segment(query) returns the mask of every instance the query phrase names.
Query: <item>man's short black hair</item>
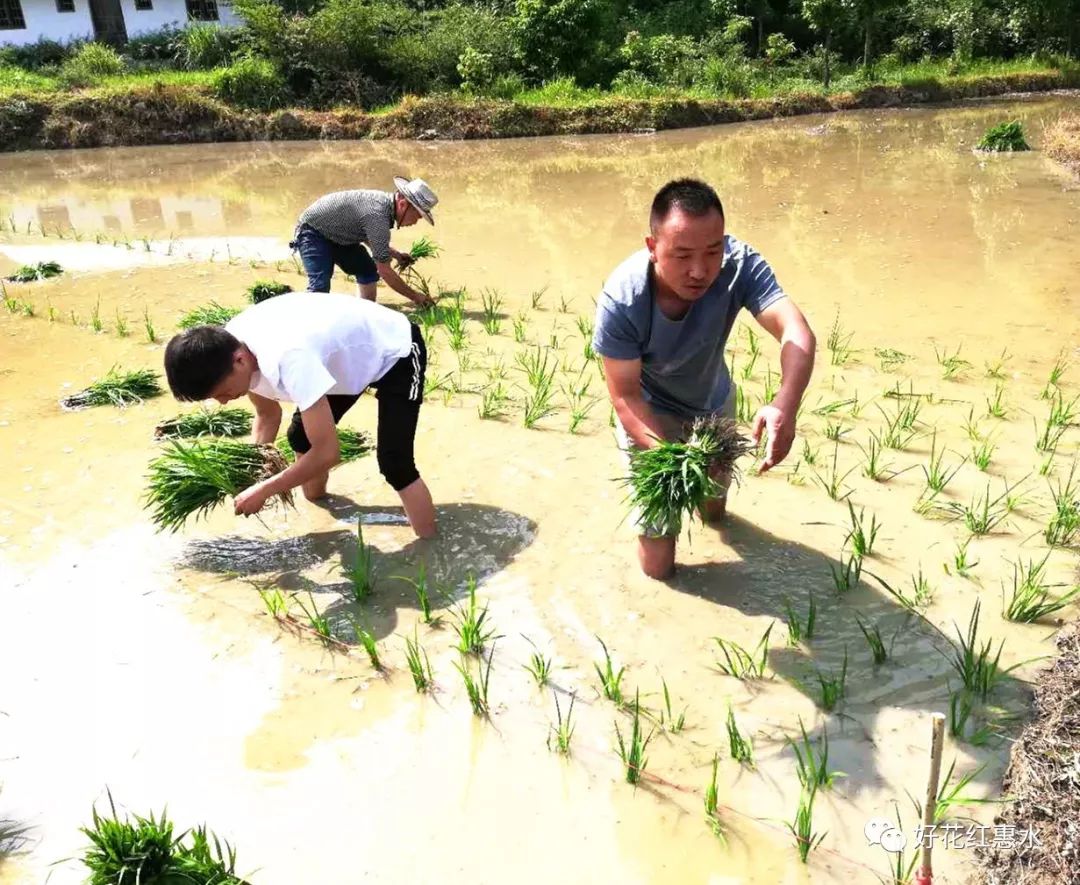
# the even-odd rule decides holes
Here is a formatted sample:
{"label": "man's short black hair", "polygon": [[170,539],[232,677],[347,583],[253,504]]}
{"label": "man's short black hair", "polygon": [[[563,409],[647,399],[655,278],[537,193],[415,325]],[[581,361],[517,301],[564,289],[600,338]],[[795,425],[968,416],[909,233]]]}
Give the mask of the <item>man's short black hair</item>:
{"label": "man's short black hair", "polygon": [[240,341],[223,327],[218,325],[199,325],[186,330],[173,337],[166,347],[164,361],[168,383],[175,398],[180,401],[200,401],[208,398],[215,387],[227,377],[232,370],[234,354],[241,345]]}
{"label": "man's short black hair", "polygon": [[714,210],[724,216],[723,206],[715,190],[706,183],[696,179],[684,178],[667,182],[655,195],[650,212],[650,229],[654,232],[675,207],[690,215],[697,217],[703,216]]}

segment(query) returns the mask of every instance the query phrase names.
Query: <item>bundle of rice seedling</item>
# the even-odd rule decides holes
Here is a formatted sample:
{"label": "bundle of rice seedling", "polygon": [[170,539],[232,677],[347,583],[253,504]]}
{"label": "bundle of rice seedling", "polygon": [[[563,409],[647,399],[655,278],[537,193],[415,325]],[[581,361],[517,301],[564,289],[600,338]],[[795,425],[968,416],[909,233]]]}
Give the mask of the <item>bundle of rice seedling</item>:
{"label": "bundle of rice seedling", "polygon": [[653,527],[665,534],[678,534],[684,515],[691,518],[705,501],[720,492],[720,486],[711,474],[712,470],[728,473],[737,478],[735,462],[741,456],[754,451],[753,443],[739,432],[736,421],[727,418],[710,417],[696,419],[685,442],[663,441],[653,448],[630,451],[630,473],[622,482],[629,487],[628,502],[640,512],[643,524]]}
{"label": "bundle of rice seedling", "polygon": [[194,411],[177,415],[158,424],[155,428],[155,438],[178,438],[208,436],[231,437],[242,436],[250,432],[252,424],[252,416],[250,412],[237,408],[220,408],[212,410],[201,408]]}
{"label": "bundle of rice seedling", "polygon": [[178,322],[178,328],[182,330],[201,325],[223,325],[241,312],[240,308],[227,307],[215,302],[210,302],[210,304],[198,307],[183,315]]}
{"label": "bundle of rice seedling", "polygon": [[94,406],[111,405],[122,407],[161,395],[163,391],[159,383],[159,375],[151,370],[136,370],[123,373],[114,366],[104,378],[93,383],[82,391],[62,399],[60,403],[64,409],[73,410]]}
{"label": "bundle of rice seedling", "polygon": [[6,279],[10,281],[24,283],[47,279],[63,274],[63,268],[56,262],[50,261],[48,262],[39,262],[33,265],[26,265],[22,266]]}
{"label": "bundle of rice seedling", "polygon": [[[188,442],[173,440],[162,454],[150,462],[144,507],[152,509],[151,520],[161,529],[177,530],[193,515],[200,517],[245,489],[286,469],[288,464],[275,447],[221,439],[199,439]],[[291,505],[294,499],[290,490],[277,496],[285,503]]]}
{"label": "bundle of rice seedling", "polygon": [[[371,438],[365,433],[345,428],[338,427],[337,431],[339,443],[340,457],[339,465],[359,459],[372,451]],[[291,464],[295,459],[295,455],[286,437],[280,437],[276,442],[276,447],[286,461]]]}
{"label": "bundle of rice seedling", "polygon": [[274,281],[262,280],[258,280],[247,289],[247,294],[249,301],[253,304],[257,304],[276,296],[293,291],[291,285]]}
{"label": "bundle of rice seedling", "polygon": [[422,237],[412,243],[410,250],[410,256],[414,261],[426,258],[438,257],[440,249],[438,245],[426,237]]}

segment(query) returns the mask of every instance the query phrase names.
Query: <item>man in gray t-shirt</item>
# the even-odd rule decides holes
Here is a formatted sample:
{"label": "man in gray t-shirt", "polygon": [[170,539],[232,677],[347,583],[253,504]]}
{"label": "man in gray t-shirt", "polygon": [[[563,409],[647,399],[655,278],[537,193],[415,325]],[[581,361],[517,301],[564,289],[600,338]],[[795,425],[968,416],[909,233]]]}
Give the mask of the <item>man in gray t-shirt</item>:
{"label": "man in gray t-shirt", "polygon": [[[781,345],[781,384],[775,398],[756,413],[751,431],[755,442],[767,431],[766,454],[758,470],[765,472],[787,456],[794,438],[796,413],[813,369],[815,338],[802,313],[784,293],[767,262],[749,246],[726,234],[722,204],[713,189],[699,180],[683,179],[665,184],[653,201],[646,247],[623,262],[609,277],[598,300],[593,346],[603,360],[608,389],[617,416],[620,439],[624,447],[649,448],[662,439],[681,438],[695,417],[716,413],[734,415],[734,390],[724,357],[725,345],[739,310],[745,308]],[[639,524],[639,560],[645,573],[654,578],[666,578],[674,568],[675,538],[671,528]],[[707,503],[703,517],[711,520],[723,517],[726,502],[721,498]]]}
{"label": "man in gray t-shirt", "polygon": [[392,248],[390,242],[392,228],[414,225],[421,217],[434,224],[431,210],[439,200],[425,181],[394,177],[395,191],[349,190],[326,194],[307,207],[300,216],[291,247],[299,253],[307,274],[309,291],[328,292],[335,266],[356,277],[361,297],[375,301],[377,282],[381,279],[392,289],[417,304],[430,304],[431,300],[408,285],[390,265],[393,258],[401,269],[411,263],[411,257]]}

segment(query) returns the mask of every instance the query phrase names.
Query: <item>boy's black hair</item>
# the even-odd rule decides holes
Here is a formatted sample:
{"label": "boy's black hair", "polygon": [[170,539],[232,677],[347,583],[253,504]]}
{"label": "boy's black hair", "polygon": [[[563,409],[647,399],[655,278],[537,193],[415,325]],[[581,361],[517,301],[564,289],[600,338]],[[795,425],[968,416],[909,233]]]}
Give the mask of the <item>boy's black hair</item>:
{"label": "boy's black hair", "polygon": [[175,398],[180,401],[199,401],[207,399],[216,386],[229,375],[233,366],[233,356],[242,343],[223,327],[216,325],[203,325],[190,328],[174,336],[166,347],[164,361],[168,383]]}
{"label": "boy's black hair", "polygon": [[650,212],[650,228],[653,233],[674,208],[678,208],[690,215],[698,217],[706,215],[710,210],[716,210],[723,218],[724,210],[719,197],[714,189],[706,183],[696,179],[684,178],[667,182],[655,195]]}

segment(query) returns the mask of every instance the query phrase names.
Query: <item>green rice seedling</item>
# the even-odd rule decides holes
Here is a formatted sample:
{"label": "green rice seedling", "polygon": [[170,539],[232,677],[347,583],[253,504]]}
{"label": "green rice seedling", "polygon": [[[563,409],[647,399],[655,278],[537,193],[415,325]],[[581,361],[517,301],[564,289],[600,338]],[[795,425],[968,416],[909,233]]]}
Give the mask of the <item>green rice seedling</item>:
{"label": "green rice seedling", "polygon": [[155,343],[159,340],[153,323],[148,312],[148,308],[144,308],[144,331],[146,339],[148,343]]}
{"label": "green rice seedling", "polygon": [[988,152],[1007,152],[1026,151],[1031,149],[1025,139],[1022,124],[1018,121],[1007,121],[988,128],[976,146],[974,150]]}
{"label": "green rice seedling", "polygon": [[253,304],[258,304],[271,298],[293,291],[292,287],[290,284],[269,280],[258,280],[246,289],[246,294],[249,302]]}
{"label": "green rice seedling", "polygon": [[615,671],[610,654],[606,645],[600,637],[596,637],[603,650],[605,661],[603,670],[600,665],[594,662],[594,667],[600,680],[603,696],[618,705],[622,705],[624,701],[621,684],[626,669],[625,665]]}
{"label": "green rice seedling", "polygon": [[354,619],[349,619],[352,626],[357,643],[362,646],[366,654],[373,669],[380,672],[385,668],[380,658],[376,639],[372,632]]}
{"label": "green rice seedling", "polygon": [[327,641],[333,640],[333,634],[332,625],[329,619],[319,611],[310,590],[308,594],[310,608],[299,598],[295,598],[307,619],[310,627],[322,640]]}
{"label": "green rice seedling", "polygon": [[468,657],[463,657],[461,661],[455,661],[454,665],[462,678],[474,715],[481,718],[488,718],[490,714],[489,697],[489,685],[490,673],[494,652],[494,642],[485,662],[482,657],[475,677],[472,672],[472,666]]}
{"label": "green rice seedling", "polygon": [[741,680],[759,679],[764,678],[767,664],[770,635],[775,622],[771,622],[758,642],[752,653],[736,642],[716,636],[713,637],[723,657],[723,661],[716,659],[716,665],[722,673]]}
{"label": "green rice seedling", "polygon": [[834,443],[834,449],[830,472],[824,476],[816,470],[813,471],[815,479],[831,500],[838,501],[843,501],[851,494],[851,490],[841,491],[844,480],[855,470],[856,464],[841,474],[838,468],[838,443]]}
{"label": "green rice seedling", "polygon": [[76,326],[80,325],[79,317],[73,309],[71,309],[69,315],[72,326]]}
{"label": "green rice seedling", "polygon": [[482,324],[488,335],[498,335],[501,324],[500,311],[502,304],[502,298],[498,291],[493,289],[484,289],[481,293],[481,300],[483,316]]}
{"label": "green rice seedling", "polygon": [[898,350],[890,348],[875,348],[874,352],[879,361],[879,364],[882,371],[891,371],[911,359],[909,355]]}
{"label": "green rice seedling", "polygon": [[893,469],[891,462],[884,461],[883,456],[884,448],[880,438],[877,434],[871,432],[869,441],[866,447],[859,446],[865,458],[862,469],[863,475],[875,482],[884,483],[896,477],[900,472]]}
{"label": "green rice seedling", "polygon": [[425,563],[421,562],[419,568],[416,580],[397,575],[396,579],[407,583],[413,588],[420,609],[423,622],[430,625],[436,625],[440,618],[433,616],[431,605],[431,595],[428,588],[428,581]]}
{"label": "green rice seedling", "polygon": [[755,357],[761,353],[760,341],[760,337],[755,331],[753,327],[745,324],[744,329],[746,333],[748,353]]}
{"label": "green rice seedling", "polygon": [[121,819],[118,815],[110,792],[111,818],[100,814],[94,806],[91,826],[80,828],[89,841],[80,858],[90,875],[86,881],[92,885],[136,885],[142,883],[186,882],[219,885],[248,885],[235,873],[236,851],[230,844],[201,826],[176,835],[173,824],[163,811],[158,818],[152,813],[147,817],[135,815]]}
{"label": "green rice seedling", "polygon": [[467,579],[467,599],[463,601],[453,610],[454,630],[458,637],[457,650],[464,655],[480,655],[487,644],[494,636],[494,630],[488,625],[488,605],[480,608],[476,598],[477,582],[474,576],[470,575]]}
{"label": "green rice seedling", "polygon": [[825,837],[826,833],[817,834],[813,829],[813,808],[817,787],[801,790],[799,802],[794,819],[786,825],[794,837],[801,862],[807,864],[809,853],[820,845]]}
{"label": "green rice seedling", "polygon": [[558,410],[553,401],[554,393],[549,381],[531,391],[524,399],[523,426],[528,429],[533,429],[539,421],[554,414]]}
{"label": "green rice seedling", "polygon": [[945,449],[938,451],[936,445],[936,430],[932,437],[932,444],[929,463],[922,467],[926,481],[927,488],[936,494],[942,492],[955,476],[964,462],[951,467],[944,466],[944,460]]}
{"label": "green rice seedling", "polygon": [[570,303],[565,296],[560,296],[560,305],[559,312],[565,314],[570,312]]}
{"label": "green rice seedling", "polygon": [[872,653],[873,661],[875,665],[879,665],[885,662],[888,656],[888,651],[881,634],[879,624],[873,623],[868,627],[856,613],[856,621]]}
{"label": "green rice seedling", "polygon": [[958,502],[949,502],[943,506],[945,510],[956,518],[963,517],[966,528],[974,535],[984,535],[990,533],[1007,519],[1009,512],[1004,503],[1009,491],[1008,489],[996,498],[991,498],[989,483],[983,494],[974,496],[970,504],[965,505]]}
{"label": "green rice seedling", "polygon": [[847,776],[842,772],[829,770],[829,747],[827,730],[823,727],[821,737],[816,746],[809,738],[802,720],[800,716],[799,723],[802,741],[795,741],[789,738],[788,742],[796,756],[797,774],[800,783],[804,789],[831,788],[836,778]]}
{"label": "green rice seedling", "polygon": [[[374,448],[371,438],[367,433],[339,426],[336,429],[338,439],[339,451],[338,465],[350,463],[363,457],[372,452]],[[275,442],[275,446],[287,464],[292,463],[295,459],[295,454],[286,436],[281,436]]]}
{"label": "green rice seedling", "polygon": [[815,466],[817,463],[817,450],[811,448],[808,440],[804,439],[801,457],[802,461],[811,467]]}
{"label": "green rice seedling", "polygon": [[1047,424],[1056,428],[1066,428],[1077,423],[1078,419],[1077,410],[1077,405],[1080,401],[1080,394],[1067,403],[1059,389],[1051,401],[1051,408]]}
{"label": "green rice seedling", "polygon": [[596,397],[589,396],[588,392],[592,379],[587,379],[582,383],[579,375],[578,384],[563,388],[563,392],[568,401],[570,412],[570,419],[569,430],[571,434],[575,434],[583,421],[587,418],[589,413],[595,405],[597,401]]}
{"label": "green rice seedling", "polygon": [[850,345],[854,334],[843,331],[838,314],[834,319],[827,341],[827,347],[830,353],[830,361],[833,366],[843,366],[849,361],[854,352]]}
{"label": "green rice seedling", "polygon": [[50,323],[55,323],[58,317],[58,313],[53,305],[47,299],[47,318]]}
{"label": "green rice seedling", "polygon": [[969,578],[971,570],[978,566],[978,561],[974,561],[969,558],[968,550],[972,537],[970,536],[962,542],[958,542],[954,551],[952,567],[956,574],[964,578]]}
{"label": "green rice seedling", "polygon": [[[149,237],[143,236],[145,237],[140,238],[144,246],[144,251],[148,253],[152,251],[151,245],[151,241]],[[229,262],[231,266],[233,263],[230,247],[227,245],[227,250],[229,250]]]}
{"label": "green rice seedling", "polygon": [[20,310],[24,317],[32,318],[36,316],[36,308],[34,304],[28,300],[20,302]]}
{"label": "green rice seedling", "polygon": [[1074,461],[1064,482],[1059,479],[1055,485],[1051,485],[1051,497],[1054,510],[1044,532],[1045,542],[1051,547],[1063,547],[1072,546],[1080,536],[1080,494],[1075,479],[1077,462]]}
{"label": "green rice seedling", "polygon": [[483,420],[494,420],[505,416],[510,399],[506,391],[501,383],[497,382],[482,388],[480,401],[477,407],[478,417]]}
{"label": "green rice seedling", "polygon": [[1068,367],[1067,361],[1063,353],[1059,353],[1048,379],[1048,385],[1056,388],[1060,387],[1061,382]]}
{"label": "green rice seedling", "polygon": [[541,346],[536,346],[517,353],[515,357],[515,365],[525,376],[529,387],[534,390],[547,386],[551,386],[554,380],[557,366],[552,366],[549,357],[549,351]]}
{"label": "green rice seedling", "polygon": [[899,451],[905,450],[911,442],[918,434],[915,425],[922,403],[916,399],[910,399],[900,404],[896,414],[890,415],[883,409],[879,408],[885,420],[885,425],[880,436],[881,443],[887,448]]}
{"label": "green rice seedling", "polygon": [[763,393],[763,404],[769,404],[774,400],[779,388],[780,376],[773,373],[770,366],[766,365],[766,374]]}
{"label": "green rice seedling", "polygon": [[625,776],[627,783],[634,785],[638,783],[642,774],[646,769],[648,760],[645,754],[654,732],[645,735],[641,727],[640,703],[635,695],[630,737],[625,742],[617,721],[615,725],[619,755],[626,769]]}
{"label": "green rice seedling", "polygon": [[684,708],[678,715],[674,713],[668,688],[666,682],[662,676],[662,687],[664,702],[664,710],[661,711],[661,727],[666,726],[669,732],[673,733],[679,733],[684,729],[686,712],[688,708]]}
{"label": "green rice seedling", "polygon": [[12,282],[27,283],[50,279],[63,273],[63,268],[57,262],[50,261],[46,262],[39,262],[32,265],[23,265],[5,279]]}
{"label": "green rice seedling", "polygon": [[972,363],[960,357],[962,345],[958,345],[954,353],[950,354],[944,349],[939,351],[935,343],[934,348],[936,358],[942,369],[942,377],[946,380],[954,380],[965,370],[972,368]]}
{"label": "green rice seedling", "polygon": [[956,762],[955,757],[943,779],[937,795],[933,818],[935,824],[940,824],[951,816],[951,809],[956,806],[991,804],[1001,800],[979,798],[963,794],[964,791],[982,771],[985,766],[980,767],[960,777],[953,783],[953,776]]}
{"label": "green rice seedling", "polygon": [[754,410],[749,398],[741,386],[736,386],[736,422],[742,424],[748,424],[752,421],[754,414]]}
{"label": "green rice seedling", "polygon": [[349,581],[353,598],[356,603],[361,604],[369,598],[374,588],[376,577],[376,570],[374,560],[374,549],[372,545],[365,543],[362,530],[362,523],[357,521],[357,548],[355,557],[351,563],[344,562],[339,566],[339,570]]}
{"label": "green rice seedling", "polygon": [[104,328],[104,324],[100,312],[100,297],[98,297],[92,310],[91,317],[91,328],[96,333],[102,332]]}
{"label": "green rice seedling", "polygon": [[[285,470],[288,465],[275,446],[261,446],[230,440],[204,438],[190,441],[171,440],[161,455],[150,462],[144,506],[152,510],[151,519],[158,528],[176,531],[192,516],[203,516],[226,500],[258,482]],[[277,496],[285,503],[292,505],[292,493],[287,491]]]}
{"label": "green rice seedling", "polygon": [[8,856],[21,852],[27,845],[31,828],[11,820],[0,817],[0,865]]}
{"label": "green rice seedling", "polygon": [[758,357],[757,353],[752,352],[749,359],[742,366],[739,371],[741,379],[744,381],[748,381],[752,379],[756,362]]}
{"label": "green rice seedling", "polygon": [[288,614],[289,608],[288,598],[277,587],[259,587],[257,590],[269,615],[276,620],[284,619]]}
{"label": "green rice seedling", "polygon": [[208,409],[201,406],[195,410],[177,415],[157,424],[154,431],[155,438],[160,439],[189,438],[205,436],[232,437],[244,436],[252,430],[252,416],[249,411],[239,408],[224,408]]}
{"label": "green rice seedling", "polygon": [[910,576],[911,592],[909,609],[924,609],[930,604],[935,593],[935,589],[926,577],[920,563],[917,574]]}
{"label": "green rice seedling", "polygon": [[718,786],[717,782],[719,755],[714,753],[712,765],[710,782],[706,786],[704,802],[706,817],[710,822],[718,821]]}
{"label": "green rice seedling", "polygon": [[553,696],[555,703],[557,715],[557,721],[555,725],[550,726],[547,742],[548,749],[556,751],[563,755],[569,755],[573,736],[576,727],[573,723],[572,718],[573,707],[576,700],[576,695],[571,693],[567,716],[563,718],[557,692],[553,691]]}
{"label": "green rice seedling", "polygon": [[1002,353],[995,361],[984,363],[986,376],[990,378],[997,379],[1003,379],[1005,376],[1004,366],[1012,358],[1007,349],[1003,349]]}
{"label": "green rice seedling", "polygon": [[980,471],[985,472],[988,470],[997,447],[992,441],[986,440],[976,447],[973,447],[971,453],[971,461]]}
{"label": "green rice seedling", "polygon": [[425,397],[441,391],[450,391],[453,383],[453,373],[449,372],[442,375],[431,373],[426,374],[425,379]]}
{"label": "green rice seedling", "polygon": [[814,408],[810,413],[816,416],[828,418],[837,415],[850,408],[857,401],[853,398],[831,401]]}
{"label": "green rice seedling", "polygon": [[19,311],[20,301],[9,294],[5,287],[3,287],[2,292],[4,306],[10,314],[15,314]]}
{"label": "green rice seedling", "polygon": [[1037,434],[1035,445],[1037,451],[1042,453],[1055,454],[1058,446],[1067,427],[1053,424],[1048,421],[1040,433],[1037,421],[1033,420]]}
{"label": "green rice seedling", "polygon": [[872,554],[880,526],[876,519],[876,514],[872,513],[869,525],[866,524],[864,516],[866,508],[860,508],[858,514],[849,500],[848,503],[849,514],[851,526],[845,539],[845,544],[850,544],[853,554],[861,559]]}
{"label": "green rice seedling", "polygon": [[526,637],[530,644],[534,650],[530,657],[529,663],[524,665],[524,669],[532,675],[537,684],[538,689],[544,687],[549,681],[552,663],[552,659],[543,655],[530,640]]}
{"label": "green rice seedling", "polygon": [[838,676],[832,672],[827,674],[819,668],[815,669],[816,677],[818,681],[820,690],[819,694],[820,706],[827,711],[832,712],[845,696],[846,690],[846,678],[848,666],[848,657],[846,647],[841,670]]}
{"label": "green rice seedling", "polygon": [[[1080,594],[1080,585],[1055,598],[1050,596],[1051,587],[1045,581],[1045,570],[1049,556],[1049,551],[1040,562],[1029,560],[1026,565],[1021,561],[1014,563],[1011,589],[1002,584],[1003,608],[1003,617],[1014,622],[1030,623],[1038,621],[1063,609],[1073,603]],[[1008,589],[1009,596],[1006,601],[1006,594]]]}
{"label": "green rice seedling", "polygon": [[967,724],[973,710],[974,703],[970,694],[966,691],[961,690],[950,693],[950,700],[948,726],[950,736],[962,740],[965,736]]}
{"label": "green rice seedling", "polygon": [[839,595],[847,592],[858,585],[861,577],[862,567],[862,558],[854,554],[846,560],[841,552],[838,565],[829,564],[832,577],[834,588]]}
{"label": "green rice seedling", "polygon": [[406,649],[406,661],[413,679],[416,692],[423,693],[431,690],[434,685],[433,673],[427,653],[420,644],[414,626],[414,636],[410,639],[405,637]]}
{"label": "green rice seedling", "polygon": [[515,343],[523,343],[526,341],[527,329],[527,320],[520,315],[513,319],[513,336]]}
{"label": "green rice seedling", "polygon": [[1004,645],[1004,639],[1000,640],[995,653],[992,639],[980,644],[978,632],[981,602],[976,600],[969,622],[966,634],[961,633],[959,627],[954,624],[959,640],[958,645],[952,647],[947,658],[959,677],[965,689],[971,694],[985,701],[998,683],[1002,679],[1023,663],[1018,663],[1002,670],[1000,660]]}
{"label": "green rice seedling", "polygon": [[788,600],[784,602],[789,645],[794,646],[804,641],[810,641],[813,637],[816,624],[817,608],[812,589],[808,595],[809,600],[807,616],[804,622],[794,610]]}
{"label": "green rice seedling", "polygon": [[838,442],[842,436],[849,432],[850,428],[845,427],[844,420],[831,420],[827,421],[823,429],[823,435],[828,441]]}
{"label": "green rice seedling", "polygon": [[591,342],[594,336],[594,322],[591,318],[584,316],[578,316],[576,319],[576,326],[584,341]]}
{"label": "green rice seedling", "polygon": [[993,399],[986,397],[987,409],[987,414],[992,417],[1004,420],[1007,416],[1007,409],[1003,401],[1004,393],[1004,386],[998,383],[995,387]]}
{"label": "green rice seedling", "polygon": [[530,294],[530,302],[532,310],[537,310],[541,309],[541,301],[547,290],[547,286],[546,285],[534,291]]}
{"label": "green rice seedling", "polygon": [[974,414],[974,406],[971,406],[967,416],[964,420],[963,428],[965,433],[972,442],[980,442],[983,438],[983,434],[980,425],[980,419],[976,418]]}
{"label": "green rice seedling", "polygon": [[644,523],[662,528],[663,533],[678,534],[684,518],[692,518],[708,499],[718,495],[719,486],[714,473],[727,473],[737,479],[736,463],[738,458],[754,450],[753,444],[738,431],[737,424],[729,419],[716,417],[696,420],[686,441],[664,441],[651,448],[630,451],[630,473],[621,481],[628,489],[627,502],[639,511]]}
{"label": "green rice seedling", "polygon": [[739,730],[733,711],[729,702],[725,725],[728,737],[729,751],[732,759],[751,768],[754,766],[752,738],[744,737]]}
{"label": "green rice seedling", "polygon": [[440,252],[440,247],[434,242],[428,238],[422,236],[413,242],[410,247],[409,254],[414,261],[437,257]]}
{"label": "green rice seedling", "polygon": [[114,366],[109,371],[105,377],[93,383],[83,390],[61,400],[62,407],[69,410],[108,405],[117,406],[122,408],[149,398],[160,396],[163,392],[159,382],[159,375],[151,370],[141,370],[123,371]]}
{"label": "green rice seedling", "polygon": [[200,306],[184,314],[177,323],[177,327],[182,330],[201,325],[224,325],[241,312],[240,308],[227,307],[213,301],[206,305]]}

